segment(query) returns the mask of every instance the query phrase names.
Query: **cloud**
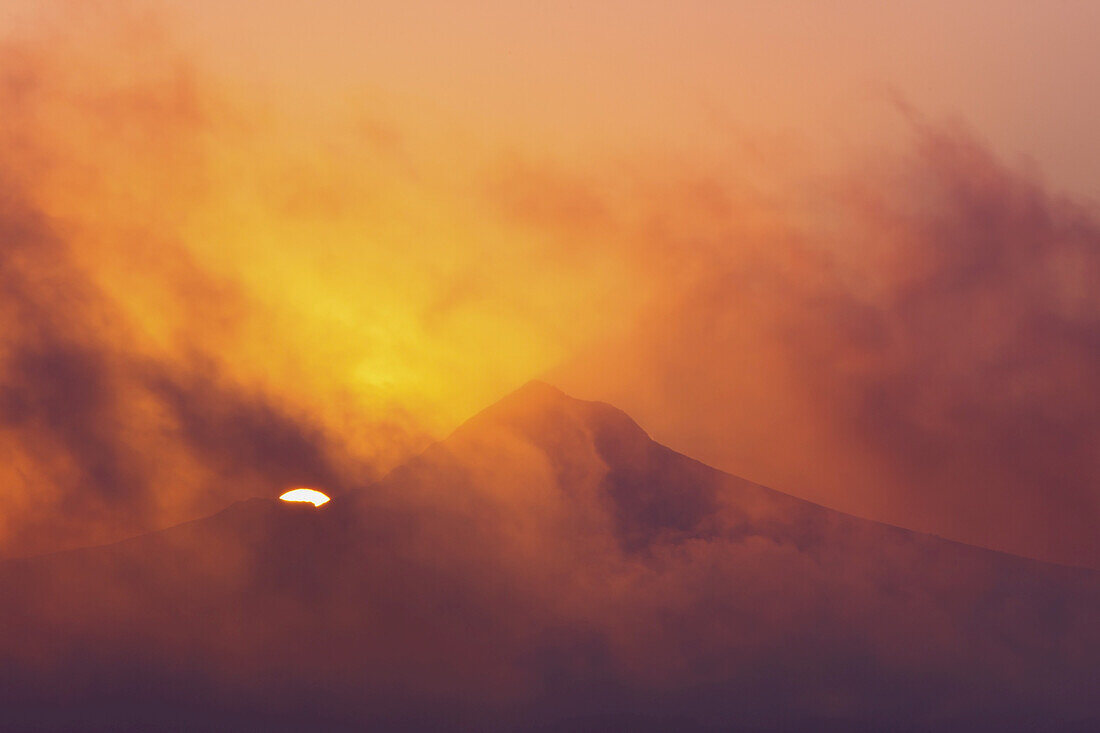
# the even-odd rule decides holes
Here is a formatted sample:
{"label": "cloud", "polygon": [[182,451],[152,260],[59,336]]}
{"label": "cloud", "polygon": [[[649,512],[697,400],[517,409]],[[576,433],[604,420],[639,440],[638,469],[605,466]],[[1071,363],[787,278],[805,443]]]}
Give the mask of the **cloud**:
{"label": "cloud", "polygon": [[[460,134],[455,120],[360,95],[351,110],[297,109],[296,99],[253,96],[182,51],[155,20],[111,6],[38,35],[6,41],[0,60],[5,117],[0,123],[3,187],[5,345],[9,535],[27,511],[50,514],[52,485],[111,484],[119,496],[139,497],[170,468],[187,489],[163,492],[140,516],[178,516],[192,496],[214,497],[209,478],[228,471],[242,492],[258,490],[264,474],[338,482],[391,468],[510,388],[560,362],[552,377],[577,394],[599,397],[625,408],[662,441],[711,464],[841,509],[974,542],[1072,562],[1099,562],[1096,497],[1097,229],[1095,213],[1048,190],[1033,172],[1005,166],[971,130],[924,121],[907,108],[908,149],[855,154],[847,169],[823,174],[787,139],[760,146],[718,120],[712,157],[650,153],[580,156]],[[151,449],[146,433],[174,442],[175,448]]]}
{"label": "cloud", "polygon": [[1100,640],[1093,621],[1100,603],[1097,574],[1007,556],[845,516],[722,474],[653,443],[626,415],[607,405],[574,401],[546,385],[530,384],[478,415],[448,438],[367,489],[337,498],[319,510],[268,500],[244,502],[206,519],[110,546],[0,564],[0,620],[23,633],[0,636],[0,694],[13,721],[31,724],[56,714],[111,724],[147,703],[150,720],[195,716],[195,728],[230,719],[292,730],[321,715],[349,728],[376,725],[397,730],[550,729],[720,730],[732,720],[756,730],[893,729],[901,719],[915,730],[1027,729],[1095,717],[1095,681],[1091,671]]}
{"label": "cloud", "polygon": [[1100,227],[1093,212],[1051,192],[1030,172],[1005,166],[973,132],[912,117],[912,148],[817,180],[768,171],[769,151],[755,148],[748,159],[541,160],[536,153],[460,148],[447,130],[429,145],[405,121],[291,126],[287,109],[233,97],[144,21],[119,25],[112,5],[91,33],[7,44],[0,61],[0,554],[26,554],[112,540],[221,509],[232,501],[311,483],[339,495],[323,513],[256,501],[133,543],[3,565],[0,609],[4,660],[0,693],[34,717],[37,697],[68,728],[56,689],[106,711],[120,690],[171,690],[170,702],[203,700],[205,715],[265,712],[288,728],[316,722],[317,694],[331,716],[364,714],[422,727],[553,718],[563,727],[669,729],[731,720],[772,725],[793,709],[832,720],[964,716],[984,702],[1023,728],[1045,715],[1094,714],[1097,589],[1087,575],[1002,558],[804,506],[645,443],[643,431],[610,407],[540,404],[475,422],[377,482],[439,429],[560,358],[553,380],[626,409],[660,440],[736,473],[834,507],[1025,554],[1100,566],[1096,488],[1100,483]]}
{"label": "cloud", "polygon": [[630,334],[579,356],[554,376],[582,394],[598,396],[628,409],[666,442],[717,465],[828,505],[972,542],[1070,562],[1100,564],[1100,548],[1090,527],[1097,517],[1100,349],[1100,225],[1091,210],[1049,190],[1031,173],[1005,166],[965,127],[911,119],[911,149],[800,189],[792,183],[780,198],[745,197],[734,172],[709,177],[707,201],[725,199],[756,205],[758,227],[721,208],[705,207],[690,187],[667,199],[646,199],[651,219],[666,225],[615,232],[626,256],[653,263],[656,298]]}
{"label": "cloud", "polygon": [[101,540],[210,511],[238,498],[268,494],[290,484],[313,483],[338,491],[349,477],[350,460],[331,444],[322,426],[281,400],[223,375],[222,367],[197,353],[188,357],[157,358],[146,353],[133,328],[110,298],[73,264],[67,245],[37,213],[11,199],[19,194],[8,188],[0,226],[5,243],[0,259],[0,316],[4,325],[0,419],[8,461],[5,546],[25,552]]}
{"label": "cloud", "polygon": [[[292,484],[317,484],[335,493],[376,475],[369,450],[354,450],[294,397],[275,393],[254,375],[257,370],[233,346],[276,317],[242,283],[204,267],[183,240],[181,220],[201,200],[207,168],[201,140],[221,102],[170,49],[151,50],[144,30],[128,36],[126,23],[108,24],[119,43],[113,54],[63,38],[50,53],[35,42],[8,40],[0,51],[0,104],[6,111],[0,133],[0,378],[0,432],[4,458],[0,555],[26,554],[110,540],[214,511],[237,499],[273,494]],[[404,427],[382,416],[374,423],[389,445],[404,444]]]}

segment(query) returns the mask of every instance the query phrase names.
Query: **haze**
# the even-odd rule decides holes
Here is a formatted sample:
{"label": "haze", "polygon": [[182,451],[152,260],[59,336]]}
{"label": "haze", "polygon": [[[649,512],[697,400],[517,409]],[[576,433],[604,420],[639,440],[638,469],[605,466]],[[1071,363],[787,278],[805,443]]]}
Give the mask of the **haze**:
{"label": "haze", "polygon": [[1100,438],[1100,312],[1098,95],[1094,43],[1100,10],[1094,3],[588,3],[563,6],[532,3],[275,3],[170,2],[5,4],[2,14],[0,261],[3,358],[0,555],[25,555],[112,540],[213,512],[234,500],[309,484],[336,491],[369,483],[516,386],[539,374],[579,396],[623,407],[663,443],[730,472],[837,509],[974,544],[1072,564],[1100,566],[1097,442]]}

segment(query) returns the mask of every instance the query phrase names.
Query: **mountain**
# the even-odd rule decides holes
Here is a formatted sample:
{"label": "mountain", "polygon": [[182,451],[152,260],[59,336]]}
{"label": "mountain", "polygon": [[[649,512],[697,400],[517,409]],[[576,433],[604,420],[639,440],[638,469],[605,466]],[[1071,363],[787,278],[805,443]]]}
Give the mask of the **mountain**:
{"label": "mountain", "polygon": [[1100,722],[1100,580],[1094,572],[1026,560],[848,516],[730,476],[661,446],[622,412],[608,405],[572,399],[549,385],[533,382],[495,404],[379,482],[315,508],[255,498],[213,516],[117,544],[0,563],[0,722],[9,730],[619,730],[852,731],[1095,730]]}

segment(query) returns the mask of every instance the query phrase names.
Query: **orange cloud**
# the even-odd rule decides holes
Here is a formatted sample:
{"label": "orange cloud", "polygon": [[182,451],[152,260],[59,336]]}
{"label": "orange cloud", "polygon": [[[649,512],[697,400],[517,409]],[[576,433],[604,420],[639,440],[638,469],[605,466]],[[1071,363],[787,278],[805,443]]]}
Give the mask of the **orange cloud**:
{"label": "orange cloud", "polygon": [[[915,120],[912,151],[816,186],[808,200],[789,193],[771,204],[773,228],[748,229],[738,216],[687,189],[672,198],[652,201],[655,219],[678,224],[638,232],[625,247],[640,260],[656,256],[657,267],[680,278],[665,278],[662,293],[626,335],[574,358],[554,375],[575,390],[629,407],[664,440],[717,465],[838,508],[992,547],[1075,563],[1096,564],[1100,551],[1090,527],[1100,510],[1095,497],[1096,385],[1100,224],[1086,207],[1048,191],[1040,182],[997,161],[970,132]],[[739,200],[718,175],[710,179],[711,191]]]}

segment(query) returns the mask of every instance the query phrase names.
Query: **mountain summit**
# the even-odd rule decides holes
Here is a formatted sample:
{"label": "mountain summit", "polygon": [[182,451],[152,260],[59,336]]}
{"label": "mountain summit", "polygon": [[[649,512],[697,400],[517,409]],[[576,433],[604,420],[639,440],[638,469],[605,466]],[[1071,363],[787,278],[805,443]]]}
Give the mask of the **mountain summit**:
{"label": "mountain summit", "polygon": [[0,637],[0,708],[9,728],[44,730],[188,729],[581,730],[899,730],[898,719],[914,730],[1086,730],[1100,718],[1100,683],[1089,663],[1100,656],[1100,583],[1092,573],[1017,558],[851,517],[724,474],[654,442],[626,414],[606,404],[576,400],[534,381],[470,419],[451,435],[376,483],[316,508],[263,500],[245,501],[211,517],[110,546],[0,563],[0,627],[19,630]]}
{"label": "mountain summit", "polygon": [[461,425],[451,436],[388,478],[385,483],[430,482],[435,485],[462,483],[471,494],[494,493],[500,500],[521,505],[539,501],[547,512],[587,518],[590,527],[599,527],[601,518],[611,521],[612,535],[625,550],[641,550],[659,538],[682,538],[708,531],[704,524],[717,511],[719,487],[737,483],[747,492],[752,485],[718,472],[655,443],[627,414],[607,404],[577,400],[543,382],[530,382]]}

